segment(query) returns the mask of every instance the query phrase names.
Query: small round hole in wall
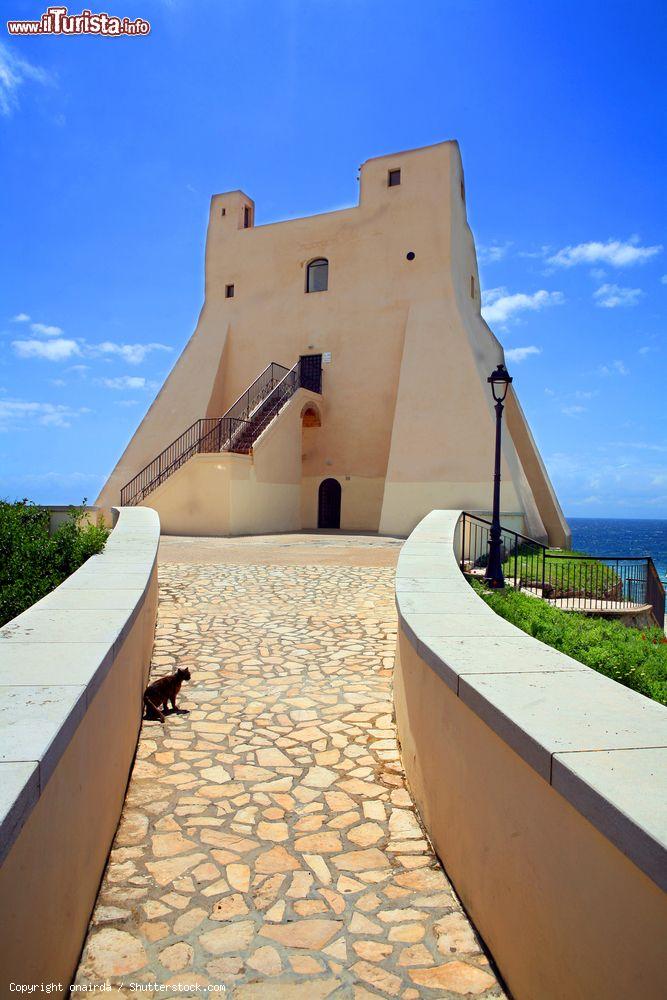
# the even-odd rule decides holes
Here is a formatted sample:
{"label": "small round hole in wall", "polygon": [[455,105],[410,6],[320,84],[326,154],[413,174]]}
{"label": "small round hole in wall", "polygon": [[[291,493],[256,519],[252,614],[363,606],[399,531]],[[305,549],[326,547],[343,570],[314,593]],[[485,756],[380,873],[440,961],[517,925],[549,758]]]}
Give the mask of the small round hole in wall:
{"label": "small round hole in wall", "polygon": [[413,251],[409,251],[406,256],[406,260],[410,261],[414,260],[416,255]]}

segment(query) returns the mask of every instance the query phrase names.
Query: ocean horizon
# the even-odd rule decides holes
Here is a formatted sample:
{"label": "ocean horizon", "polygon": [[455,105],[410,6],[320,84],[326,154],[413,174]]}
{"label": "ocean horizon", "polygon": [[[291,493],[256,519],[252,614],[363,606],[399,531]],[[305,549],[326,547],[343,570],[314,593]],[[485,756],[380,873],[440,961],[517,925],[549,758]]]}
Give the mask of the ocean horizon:
{"label": "ocean horizon", "polygon": [[667,519],[629,518],[607,518],[567,517],[572,533],[572,548],[596,556],[651,556],[662,581],[667,583]]}

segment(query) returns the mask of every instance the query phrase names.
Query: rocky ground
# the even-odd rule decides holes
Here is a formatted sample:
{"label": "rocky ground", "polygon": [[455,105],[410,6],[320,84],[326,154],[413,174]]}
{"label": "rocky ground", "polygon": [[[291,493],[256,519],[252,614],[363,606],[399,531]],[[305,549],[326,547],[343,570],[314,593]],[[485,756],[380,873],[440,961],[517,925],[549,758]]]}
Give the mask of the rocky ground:
{"label": "rocky ground", "polygon": [[[187,664],[193,676],[180,698],[189,715],[169,715],[166,724],[144,722],[124,811],[103,881],[75,982],[81,986],[110,981],[117,996],[137,996],[130,983],[145,985],[144,997],[222,995],[239,1000],[295,1000],[445,997],[501,998],[504,993],[423,832],[403,776],[392,715],[391,685],[396,633],[392,570],[401,544],[397,540],[339,534],[242,539],[164,539],[161,546],[159,619],[153,661],[153,678]],[[169,995],[150,988],[151,983],[176,987]]]}

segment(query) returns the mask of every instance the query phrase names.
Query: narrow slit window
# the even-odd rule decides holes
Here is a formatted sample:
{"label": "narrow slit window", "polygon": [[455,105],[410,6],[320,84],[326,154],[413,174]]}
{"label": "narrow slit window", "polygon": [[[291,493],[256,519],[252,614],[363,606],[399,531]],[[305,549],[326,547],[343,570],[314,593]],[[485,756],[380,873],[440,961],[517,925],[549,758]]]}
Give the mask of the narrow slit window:
{"label": "narrow slit window", "polygon": [[224,207],[222,207],[221,212],[221,216],[223,216],[223,218],[226,214],[226,208]]}
{"label": "narrow slit window", "polygon": [[233,283],[231,284],[225,284],[225,297],[230,298],[234,297],[235,291],[235,287]]}
{"label": "narrow slit window", "polygon": [[401,169],[390,169],[388,172],[388,186],[390,187],[397,186],[401,184]]}
{"label": "narrow slit window", "polygon": [[246,205],[245,204],[243,212],[243,227],[248,229],[251,225],[251,210],[250,206]]}
{"label": "narrow slit window", "polygon": [[471,298],[475,299],[475,280],[474,275],[470,275],[470,292]]}
{"label": "narrow slit window", "polygon": [[328,290],[328,272],[329,264],[327,259],[323,258],[319,258],[310,262],[307,267],[306,286],[306,293],[319,292]]}

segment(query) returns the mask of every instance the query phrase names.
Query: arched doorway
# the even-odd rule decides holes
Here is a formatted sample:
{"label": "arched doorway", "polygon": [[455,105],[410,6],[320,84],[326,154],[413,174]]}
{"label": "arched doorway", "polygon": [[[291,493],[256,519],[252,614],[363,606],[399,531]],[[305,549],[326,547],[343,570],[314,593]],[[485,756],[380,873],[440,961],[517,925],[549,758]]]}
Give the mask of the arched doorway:
{"label": "arched doorway", "polygon": [[341,485],[336,479],[328,478],[321,482],[318,495],[318,528],[335,529],[340,528],[341,499]]}

